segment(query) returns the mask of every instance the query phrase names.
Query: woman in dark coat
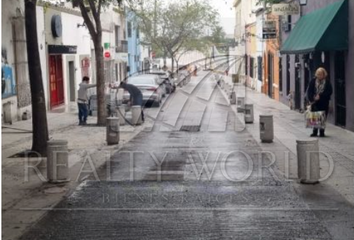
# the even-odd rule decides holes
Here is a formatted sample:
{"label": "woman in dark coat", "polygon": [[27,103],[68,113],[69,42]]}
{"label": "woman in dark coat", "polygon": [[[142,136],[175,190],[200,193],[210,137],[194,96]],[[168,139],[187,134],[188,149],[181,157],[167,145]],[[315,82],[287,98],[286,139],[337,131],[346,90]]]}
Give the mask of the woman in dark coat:
{"label": "woman in dark coat", "polygon": [[[321,111],[325,111],[326,113],[326,117],[327,117],[329,109],[329,104],[331,96],[333,91],[332,86],[330,82],[327,78],[327,71],[323,68],[318,68],[315,74],[315,78],[309,83],[309,86],[307,92],[307,98],[309,101],[311,105],[311,110],[312,112]],[[311,137],[317,137],[318,133],[318,129],[314,127]],[[324,137],[326,135],[324,134],[325,130],[324,127],[323,129],[320,129],[320,137]]]}

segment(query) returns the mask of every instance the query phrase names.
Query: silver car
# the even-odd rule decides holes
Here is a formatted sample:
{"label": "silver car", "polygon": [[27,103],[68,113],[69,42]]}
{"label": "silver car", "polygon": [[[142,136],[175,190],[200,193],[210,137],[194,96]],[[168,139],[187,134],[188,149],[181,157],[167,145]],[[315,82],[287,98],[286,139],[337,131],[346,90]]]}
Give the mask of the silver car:
{"label": "silver car", "polygon": [[157,75],[160,77],[160,81],[159,84],[163,86],[163,91],[164,91],[163,95],[169,94],[175,91],[176,87],[173,79],[170,75],[170,73],[163,71],[155,71],[153,70],[148,73],[148,74],[152,74]]}
{"label": "silver car", "polygon": [[[133,85],[137,87],[141,90],[143,97],[143,102],[146,103],[151,103],[155,106],[159,107],[161,103],[162,95],[163,91],[161,85],[159,85],[159,76],[155,75],[147,74],[143,74],[145,75],[140,75],[128,78],[127,83]],[[130,99],[130,94],[126,91],[125,90],[123,97],[123,103],[127,103]]]}

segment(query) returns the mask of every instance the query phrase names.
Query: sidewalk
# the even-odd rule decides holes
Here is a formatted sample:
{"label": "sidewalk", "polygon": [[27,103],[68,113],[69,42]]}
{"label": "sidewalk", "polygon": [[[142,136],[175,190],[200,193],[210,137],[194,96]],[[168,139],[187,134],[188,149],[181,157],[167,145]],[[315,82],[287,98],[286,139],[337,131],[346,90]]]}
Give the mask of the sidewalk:
{"label": "sidewalk", "polygon": [[[105,163],[107,155],[101,153],[113,153],[117,151],[147,126],[150,123],[146,123],[142,126],[134,127],[127,125],[120,127],[120,145],[107,146],[106,141],[106,127],[99,127],[95,125],[96,121],[96,117],[89,117],[88,122],[88,126],[78,126],[76,109],[65,113],[65,109],[61,109],[47,113],[48,121],[49,135],[50,139],[61,139],[68,140],[69,158],[69,173],[71,181],[66,184],[50,184],[40,179],[33,169],[29,169],[28,182],[25,177],[26,164],[30,165],[34,165],[41,161],[41,159],[31,158],[27,160],[23,158],[9,158],[13,155],[27,149],[31,149],[32,139],[32,134],[21,130],[31,131],[32,125],[31,120],[16,122],[11,125],[2,125],[2,132],[2,234],[5,239],[16,239],[30,226],[44,215],[46,211],[26,211],[22,208],[43,208],[53,206],[78,186],[90,173],[86,172],[79,175],[80,172],[93,170],[89,163],[93,163],[95,169],[97,169]],[[46,178],[46,164],[45,159],[37,167]]]}
{"label": "sidewalk", "polygon": [[[245,97],[245,102],[254,105],[254,123],[245,125],[245,126],[255,139],[260,139],[259,130],[259,115],[265,114],[269,114],[273,115],[274,127],[274,142],[270,144],[259,142],[263,151],[269,151],[275,154],[277,167],[283,177],[293,180],[297,180],[296,140],[305,139],[310,139],[311,129],[305,129],[304,115],[298,112],[289,109],[289,107],[263,94],[242,86],[236,86],[236,97]],[[334,164],[334,169],[332,174],[324,181],[319,186],[326,188],[328,185],[334,189],[349,202],[354,205],[354,133],[328,123],[326,129],[326,138],[319,138],[320,151],[328,154],[332,157]],[[325,177],[330,170],[329,162],[326,157],[322,155],[320,160],[321,170],[321,177]],[[244,115],[237,112],[237,105],[231,105],[238,118],[244,123]],[[286,168],[285,153],[289,151],[289,172],[287,173]],[[231,79],[226,79],[227,83],[231,84]],[[226,94],[223,95],[227,98]]]}

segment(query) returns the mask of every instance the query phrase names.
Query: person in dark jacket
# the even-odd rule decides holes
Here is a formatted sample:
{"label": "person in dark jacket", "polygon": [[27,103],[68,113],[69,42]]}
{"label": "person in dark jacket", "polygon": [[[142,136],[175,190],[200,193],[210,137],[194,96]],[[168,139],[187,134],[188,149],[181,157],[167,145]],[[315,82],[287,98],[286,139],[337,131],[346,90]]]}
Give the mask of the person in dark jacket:
{"label": "person in dark jacket", "polygon": [[[327,117],[329,109],[329,104],[331,96],[333,91],[332,86],[330,82],[327,78],[327,71],[323,68],[318,68],[315,74],[315,78],[310,81],[307,91],[307,98],[311,105],[311,110],[312,112],[321,111],[325,111]],[[318,133],[318,129],[314,127],[313,132],[310,136],[313,137],[317,137]],[[324,129],[320,129],[320,137],[324,137],[325,135],[325,129],[323,128]]]}
{"label": "person in dark jacket", "polygon": [[130,96],[130,102],[131,106],[138,105],[142,107],[141,116],[143,123],[145,119],[145,117],[144,119],[143,104],[143,96],[141,90],[135,86],[131,84],[129,84],[125,82],[121,82],[121,83],[119,87],[129,92]]}

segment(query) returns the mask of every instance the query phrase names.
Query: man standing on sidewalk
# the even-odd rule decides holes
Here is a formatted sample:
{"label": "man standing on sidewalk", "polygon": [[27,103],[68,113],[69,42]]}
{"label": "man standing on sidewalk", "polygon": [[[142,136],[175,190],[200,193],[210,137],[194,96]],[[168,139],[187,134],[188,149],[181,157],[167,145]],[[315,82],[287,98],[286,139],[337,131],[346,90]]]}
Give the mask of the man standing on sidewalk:
{"label": "man standing on sidewalk", "polygon": [[88,101],[87,90],[96,86],[96,84],[89,84],[89,77],[85,76],[79,86],[78,95],[78,109],[79,125],[85,125],[87,124],[88,108]]}

